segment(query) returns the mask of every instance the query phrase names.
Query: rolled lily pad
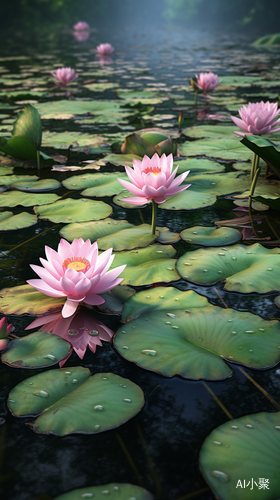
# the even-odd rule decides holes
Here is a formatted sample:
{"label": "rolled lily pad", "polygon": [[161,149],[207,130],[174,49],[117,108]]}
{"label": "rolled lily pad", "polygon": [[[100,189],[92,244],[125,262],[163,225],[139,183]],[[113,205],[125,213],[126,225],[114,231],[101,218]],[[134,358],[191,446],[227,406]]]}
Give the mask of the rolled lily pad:
{"label": "rolled lily pad", "polygon": [[1,358],[2,362],[10,366],[18,368],[32,368],[45,367],[56,364],[68,356],[72,352],[71,344],[60,337],[44,331],[38,331],[21,338],[17,338],[11,341]]}
{"label": "rolled lily pad", "polygon": [[9,394],[8,405],[14,416],[33,415],[43,412],[35,421],[33,425],[33,430],[38,433],[56,434],[61,436],[73,433],[97,433],[114,428],[126,422],[140,411],[144,403],[144,394],[140,387],[130,381],[112,373],[100,373],[90,376],[89,370],[81,367],[72,367],[68,369],[47,371],[27,379],[17,385]]}
{"label": "rolled lily pad", "polygon": [[[195,292],[163,291],[156,288],[155,291],[147,290],[140,292],[141,298],[136,294],[129,299],[123,310],[123,318],[139,316],[119,328],[114,338],[114,344],[119,353],[127,359],[146,369],[159,372],[166,376],[173,376],[177,374],[187,378],[216,380],[230,376],[231,370],[223,358],[257,368],[262,368],[274,365],[280,358],[280,343],[279,339],[280,327],[277,321],[266,321],[257,316],[247,312],[241,312],[230,309],[224,309],[206,304],[206,300],[199,297],[196,301]],[[165,298],[168,302],[165,310]],[[181,302],[181,309],[177,308]]]}
{"label": "rolled lily pad", "polygon": [[[75,200],[70,198],[67,198],[52,204],[34,208],[35,213],[37,213],[41,219],[46,219],[58,223],[81,222],[102,219],[108,217],[112,212],[111,206],[101,201],[94,201],[86,199]],[[56,196],[54,195],[44,195],[47,196]]]}
{"label": "rolled lily pad", "polygon": [[54,500],[81,500],[81,498],[94,498],[94,500],[104,500],[104,495],[110,495],[111,500],[128,500],[133,498],[139,500],[153,500],[153,496],[146,490],[141,487],[125,483],[112,483],[98,486],[92,486],[84,488],[77,489],[68,493],[61,495]]}
{"label": "rolled lily pad", "polygon": [[109,173],[105,172],[105,173],[88,174],[84,174],[80,176],[73,176],[62,182],[62,183],[67,189],[71,189],[76,190],[85,189],[81,194],[84,196],[95,197],[112,196],[119,193],[123,190],[123,186],[120,183],[117,178],[119,178],[127,180],[127,175],[122,173]]}
{"label": "rolled lily pad", "polygon": [[116,253],[111,268],[126,264],[126,267],[120,276],[123,280],[122,285],[141,286],[148,285],[154,283],[168,283],[179,278],[175,270],[175,265],[176,261],[174,257],[176,253],[175,249],[169,245],[151,245],[148,247],[136,250],[120,252]]}
{"label": "rolled lily pad", "polygon": [[30,214],[26,212],[23,212],[15,215],[11,212],[6,211],[0,213],[0,231],[6,231],[20,229],[24,228],[29,227],[37,223],[37,218],[35,214]]}
{"label": "rolled lily pad", "polygon": [[[0,137],[0,150],[9,155],[18,158],[29,160],[37,160],[37,151],[36,146],[29,141],[29,140],[22,136],[15,135],[9,138],[5,137]],[[40,151],[40,156],[41,160],[46,161],[52,164],[55,163],[53,159],[44,153]]]}
{"label": "rolled lily pad", "polygon": [[244,293],[256,292],[259,293],[265,293],[276,290],[280,290],[280,248],[275,248],[270,250],[257,243],[251,246],[235,245],[226,249],[221,247],[215,248],[200,249],[192,252],[188,252],[178,259],[176,266],[178,272],[186,280],[201,284],[208,285],[216,283],[225,279],[224,289]]}
{"label": "rolled lily pad", "polygon": [[227,422],[216,428],[206,439],[202,447],[199,459],[201,470],[205,479],[214,493],[215,497],[224,500],[238,500],[242,497],[247,500],[255,500],[259,498],[266,500],[273,500],[280,497],[280,479],[279,475],[280,461],[279,451],[280,441],[280,412],[272,413],[263,412],[245,416]]}
{"label": "rolled lily pad", "polygon": [[195,226],[184,230],[180,233],[181,238],[185,241],[189,242],[196,245],[207,246],[212,246],[229,245],[235,243],[241,239],[241,233],[235,229],[231,228],[222,228],[199,226]]}
{"label": "rolled lily pad", "polygon": [[8,191],[10,192],[5,192],[1,194],[0,202],[0,206],[7,207],[14,207],[18,205],[24,206],[26,207],[38,205],[44,205],[49,203],[53,203],[61,198],[55,194],[33,194],[17,191]]}
{"label": "rolled lily pad", "polygon": [[36,107],[31,104],[25,104],[22,110],[18,114],[16,119],[13,125],[13,129],[12,136],[22,136],[24,137],[39,150],[41,145],[42,137],[42,126],[40,116]]}
{"label": "rolled lily pad", "polygon": [[[10,187],[8,188],[12,189],[25,192],[30,192],[39,193],[47,191],[51,191],[57,189],[61,186],[60,182],[55,179],[40,179],[42,180],[32,181],[20,181],[14,182],[8,186]],[[0,182],[1,184],[1,180],[0,178]]]}
{"label": "rolled lily pad", "polygon": [[39,315],[49,313],[54,313],[60,311],[65,301],[65,297],[59,298],[54,298],[47,296],[42,293],[35,290],[32,286],[27,284],[0,290],[0,309],[1,313],[7,315],[11,314],[22,315],[22,314]]}

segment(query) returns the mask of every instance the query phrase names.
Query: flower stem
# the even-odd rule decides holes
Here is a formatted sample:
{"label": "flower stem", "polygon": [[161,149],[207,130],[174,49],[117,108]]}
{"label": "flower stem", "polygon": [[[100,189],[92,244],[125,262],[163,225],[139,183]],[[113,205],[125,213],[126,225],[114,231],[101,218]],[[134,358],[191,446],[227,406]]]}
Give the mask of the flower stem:
{"label": "flower stem", "polygon": [[248,205],[250,218],[251,218],[252,200],[252,197],[254,193],[255,188],[258,177],[261,170],[261,168],[257,168],[252,182],[250,191],[249,196],[249,201]]}
{"label": "flower stem", "polygon": [[153,199],[152,202],[152,219],[151,234],[154,235],[156,234],[156,228],[157,210],[157,204]]}
{"label": "flower stem", "polygon": [[194,105],[195,107],[197,103],[197,99],[198,91],[196,88],[195,92]]}
{"label": "flower stem", "polygon": [[251,170],[251,181],[252,183],[254,178],[259,165],[259,156],[255,153],[253,153],[252,165]]}
{"label": "flower stem", "polygon": [[38,172],[40,172],[40,152],[41,151],[37,150],[37,164]]}

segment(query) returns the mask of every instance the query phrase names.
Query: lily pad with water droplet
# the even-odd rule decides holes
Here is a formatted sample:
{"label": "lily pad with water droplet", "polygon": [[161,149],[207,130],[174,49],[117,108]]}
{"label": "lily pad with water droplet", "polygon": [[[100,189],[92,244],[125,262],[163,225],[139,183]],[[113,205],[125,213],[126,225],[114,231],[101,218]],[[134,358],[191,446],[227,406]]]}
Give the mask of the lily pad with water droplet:
{"label": "lily pad with water droplet", "polygon": [[[51,191],[57,189],[61,186],[60,182],[55,179],[40,179],[42,180],[32,181],[17,181],[10,184],[9,188],[12,189],[25,192],[42,193],[42,192]],[[1,184],[1,180],[0,178],[0,182]]]}
{"label": "lily pad with water droplet", "polygon": [[[46,219],[56,223],[60,223],[81,222],[102,219],[108,217],[112,212],[112,207],[101,201],[96,201],[85,199],[74,200],[76,199],[67,198],[51,204],[39,207],[35,207],[34,210],[41,219]],[[52,197],[56,195],[48,195]],[[43,194],[39,196],[44,196]]]}
{"label": "lily pad with water droplet", "polygon": [[44,331],[38,331],[21,338],[17,338],[11,341],[1,358],[2,362],[10,366],[17,368],[34,368],[51,366],[66,358],[72,352],[71,344],[60,337]]}
{"label": "lily pad with water droplet", "polygon": [[15,215],[11,212],[6,211],[0,213],[0,231],[7,231],[25,228],[33,225],[37,223],[37,218],[35,214],[30,214],[26,212],[22,212]]}
{"label": "lily pad with water droplet", "polygon": [[148,247],[130,251],[125,251],[116,253],[111,268],[126,264],[124,271],[120,274],[120,278],[123,278],[122,285],[141,286],[157,283],[168,283],[175,280],[178,280],[179,277],[175,270],[175,265],[176,261],[174,258],[176,251],[171,245],[150,245]]}
{"label": "lily pad with water droplet", "polygon": [[10,392],[8,400],[9,408],[15,416],[32,415],[43,412],[35,421],[32,427],[35,432],[60,435],[67,435],[71,433],[97,433],[114,428],[124,423],[138,413],[144,404],[144,394],[140,387],[130,381],[112,373],[100,373],[90,376],[89,370],[79,367],[69,367],[69,369],[61,370],[51,370],[27,379],[20,383]]}
{"label": "lily pad with water droplet", "polygon": [[1,194],[0,202],[0,206],[7,207],[14,207],[18,205],[27,207],[32,206],[37,206],[55,202],[61,198],[55,194],[50,194],[42,193],[38,194],[32,193],[27,193],[19,191],[9,191]]}
{"label": "lily pad with water droplet", "polygon": [[183,240],[196,245],[207,246],[211,246],[230,245],[236,242],[241,239],[241,233],[235,229],[231,228],[221,227],[221,228],[201,226],[195,226],[184,230],[179,234]]}
{"label": "lily pad with water droplet", "polygon": [[261,244],[256,244],[249,246],[235,245],[226,249],[221,247],[201,249],[186,253],[178,259],[176,266],[178,272],[183,278],[192,282],[207,285],[214,284],[225,279],[224,289],[244,293],[258,292],[256,293],[266,293],[271,291],[280,289],[280,248],[268,249],[264,248]]}
{"label": "lily pad with water droplet", "polygon": [[0,313],[7,315],[11,314],[22,315],[22,314],[39,315],[49,313],[54,313],[60,311],[65,301],[65,297],[59,298],[54,298],[47,296],[36,290],[30,285],[27,284],[0,290]]}
{"label": "lily pad with water droplet", "polygon": [[105,172],[104,173],[86,174],[75,176],[70,177],[61,183],[68,189],[77,190],[83,189],[84,190],[81,194],[84,196],[95,197],[112,196],[119,193],[123,190],[123,186],[120,183],[117,178],[119,178],[127,180],[127,175],[122,173],[116,172],[111,173]]}
{"label": "lily pad with water droplet", "polygon": [[107,494],[112,500],[153,500],[154,497],[146,490],[144,488],[126,483],[111,483],[107,484],[98,486],[92,486],[84,488],[77,489],[73,491],[69,492],[58,497],[54,500],[81,500],[85,499],[104,500]]}
{"label": "lily pad with water droplet", "polygon": [[215,429],[206,439],[202,447],[199,460],[201,470],[205,479],[214,493],[215,497],[224,500],[240,500],[242,497],[247,500],[255,500],[259,497],[263,500],[273,500],[280,497],[280,478],[279,474],[280,464],[279,448],[280,444],[280,412],[272,413],[262,412],[228,421]]}
{"label": "lily pad with water droplet", "polygon": [[[280,326],[278,321],[266,321],[257,316],[247,312],[241,312],[230,309],[224,309],[204,303],[200,296],[196,302],[194,293],[180,292],[176,289],[177,296],[183,305],[183,309],[177,309],[176,300],[172,300],[174,295],[168,291],[166,297],[170,307],[164,310],[164,298],[162,306],[157,304],[151,290],[145,290],[138,301],[136,293],[129,301],[123,312],[123,318],[134,317],[140,312],[140,316],[126,323],[119,328],[114,338],[114,344],[119,353],[126,359],[146,369],[158,372],[170,377],[178,374],[186,378],[216,380],[230,376],[232,372],[225,360],[239,363],[256,368],[263,368],[275,365],[280,359]],[[203,303],[199,308],[199,301]]]}

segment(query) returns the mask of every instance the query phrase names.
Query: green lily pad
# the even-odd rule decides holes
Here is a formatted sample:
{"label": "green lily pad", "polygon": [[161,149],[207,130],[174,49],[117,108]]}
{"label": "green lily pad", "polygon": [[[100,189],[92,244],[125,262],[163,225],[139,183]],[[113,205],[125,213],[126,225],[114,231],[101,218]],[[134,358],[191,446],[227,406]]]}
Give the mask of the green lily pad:
{"label": "green lily pad", "polygon": [[99,294],[101,295],[105,301],[103,304],[97,306],[102,312],[110,314],[121,314],[124,303],[136,292],[131,287],[118,285],[111,290],[103,294]]}
{"label": "green lily pad", "polygon": [[26,212],[23,212],[15,215],[11,212],[6,211],[0,213],[0,231],[4,231],[20,229],[24,228],[29,227],[37,223],[37,218],[35,214],[30,214]]}
{"label": "green lily pad", "polygon": [[106,219],[95,222],[91,221],[84,223],[70,223],[63,227],[60,231],[61,236],[69,241],[72,241],[76,238],[82,238],[85,240],[89,238],[91,241],[95,241],[107,236],[115,233],[120,231],[120,230],[134,227],[134,225],[125,220],[115,220],[110,218],[106,218]]}
{"label": "green lily pad", "polygon": [[106,83],[95,83],[84,85],[88,90],[95,92],[103,92],[106,90],[111,89],[118,88],[118,84],[109,82],[104,82]]}
{"label": "green lily pad", "polygon": [[157,104],[163,102],[164,98],[161,97],[159,92],[156,90],[122,90],[124,89],[116,91],[119,98],[129,102],[133,102],[137,103],[139,102],[143,104]]}
{"label": "green lily pad", "polygon": [[212,138],[216,139],[220,137],[233,136],[234,130],[236,130],[236,126],[208,125],[201,125],[197,126],[194,126],[183,130],[182,133],[188,137],[195,138]]}
{"label": "green lily pad", "polygon": [[259,498],[266,500],[273,500],[280,497],[280,479],[279,475],[280,461],[279,453],[280,439],[280,412],[268,413],[262,412],[228,421],[215,429],[206,439],[202,447],[199,458],[201,470],[205,479],[214,493],[215,497],[224,500],[238,500],[242,497],[247,500],[255,500]]}
{"label": "green lily pad", "polygon": [[79,144],[76,146],[72,146],[72,151],[82,151],[85,146],[90,152],[99,153],[107,152],[106,151],[106,146],[100,147],[100,144],[104,143],[105,139],[100,136],[94,136],[91,134],[87,134],[78,132],[68,131],[63,132],[49,132],[45,134],[44,133],[42,145],[45,146],[52,147],[58,149],[68,149],[72,144],[77,142]]}
{"label": "green lily pad", "polygon": [[15,121],[13,125],[13,129],[12,136],[22,136],[26,138],[32,144],[36,147],[36,151],[40,149],[42,140],[42,126],[40,116],[37,109],[31,104],[26,104],[23,109],[19,112]]}
{"label": "green lily pad", "polygon": [[125,500],[129,499],[146,500],[153,500],[153,496],[146,490],[141,487],[133,485],[126,483],[112,483],[98,486],[92,486],[84,488],[77,489],[68,493],[61,495],[54,500],[81,500],[81,498],[94,498],[94,500],[103,500],[105,494],[110,495],[111,500]]}
{"label": "green lily pad", "polygon": [[[257,183],[254,193],[254,196],[260,196],[264,198],[267,198],[276,199],[280,197],[280,182],[277,180],[268,180],[259,177]],[[229,197],[234,200],[239,199],[245,199],[249,197],[250,191],[248,188],[247,190],[241,193],[242,194],[236,194]]]}
{"label": "green lily pad", "polygon": [[233,161],[240,160],[244,162],[252,159],[252,153],[246,149],[244,145],[236,138],[231,138],[223,137],[225,138],[211,139],[203,139],[182,144],[180,144],[180,151],[181,155],[186,156],[198,156],[203,155],[209,157],[227,161]]}
{"label": "green lily pad", "polygon": [[86,174],[75,176],[70,177],[61,183],[68,189],[72,189],[74,190],[85,189],[81,194],[84,196],[95,197],[112,196],[121,192],[123,187],[120,183],[117,178],[119,178],[127,180],[127,175],[122,173],[111,173],[103,172],[105,173]]}
{"label": "green lily pad", "polygon": [[[60,182],[55,179],[40,179],[42,180],[32,181],[24,181],[26,180],[20,181],[21,180],[14,182],[8,186],[12,189],[25,192],[32,192],[39,193],[47,191],[49,191],[57,189],[61,186]],[[1,182],[1,177],[0,179],[0,184]]]}
{"label": "green lily pad", "polygon": [[[37,160],[37,150],[34,144],[32,144],[29,140],[22,136],[15,135],[10,138],[0,137],[0,151],[1,151],[11,156],[27,160]],[[49,163],[53,164],[55,161],[40,150],[40,157],[42,161],[46,161]]]}
{"label": "green lily pad", "polygon": [[[272,366],[280,360],[280,343],[279,339],[280,327],[278,321],[266,321],[257,316],[250,313],[221,308],[203,304],[202,308],[197,307],[192,308],[193,296],[179,297],[181,292],[176,289],[177,297],[169,299],[170,308],[164,309],[164,299],[162,299],[163,306],[158,307],[154,298],[150,294],[150,290],[142,292],[140,308],[141,315],[119,328],[114,338],[114,344],[119,353],[127,359],[146,369],[159,372],[166,376],[173,376],[177,374],[187,378],[216,380],[230,376],[231,370],[224,359],[244,364],[251,367],[260,368]],[[122,314],[139,314],[135,309],[137,293],[128,302]],[[180,301],[184,303],[184,309],[176,309],[176,303]],[[158,297],[163,294],[159,289]],[[129,302],[135,307],[129,308]]]}
{"label": "green lily pad", "polygon": [[144,403],[144,394],[140,387],[130,381],[112,373],[100,373],[90,376],[89,370],[81,367],[71,367],[65,370],[51,370],[29,378],[20,383],[10,392],[8,401],[9,407],[13,414],[17,416],[32,415],[44,412],[34,421],[33,430],[38,433],[56,434],[61,436],[73,433],[98,433],[119,426],[137,414],[141,409]]}
{"label": "green lily pad", "polygon": [[213,248],[201,249],[186,253],[178,259],[176,267],[180,275],[185,279],[199,284],[210,285],[225,280],[224,289],[244,293],[258,292],[256,293],[266,293],[271,291],[280,289],[280,248],[275,248],[271,250],[264,248],[261,244],[256,244],[249,246],[237,245],[227,248]]}
{"label": "green lily pad", "polygon": [[[7,166],[1,165],[3,160],[1,159],[3,158],[1,154],[0,157],[0,177],[5,176],[5,177],[10,175],[13,174],[14,169],[13,167],[9,167]],[[0,184],[2,184],[1,182]]]}
{"label": "green lily pad", "polygon": [[253,45],[280,45],[280,34],[274,34],[272,35],[267,35],[260,38],[253,42]]}
{"label": "green lily pad", "polygon": [[[138,207],[133,204],[129,203],[122,201],[126,198],[131,197],[133,196],[130,191],[127,190],[123,188],[119,194],[113,197],[113,203],[118,206],[125,208],[129,208],[134,209]],[[141,208],[145,206],[142,205]]]}
{"label": "green lily pad", "polygon": [[212,246],[229,245],[234,243],[241,239],[241,233],[235,229],[226,227],[222,228],[199,226],[195,226],[184,230],[180,233],[181,238],[185,241],[189,242],[196,245],[207,246]]}
{"label": "green lily pad", "polygon": [[5,192],[1,194],[0,202],[0,206],[7,207],[14,207],[18,205],[21,205],[26,207],[38,205],[44,205],[49,203],[53,203],[61,198],[55,194],[33,194],[17,191],[8,191],[10,192]]}
{"label": "green lily pad", "polygon": [[[259,196],[253,196],[252,199],[274,209],[275,210],[279,211],[280,209],[280,198],[274,198],[272,199],[267,197],[267,198]],[[253,207],[254,209],[254,204]]]}
{"label": "green lily pad", "polygon": [[[225,169],[224,165],[215,162],[207,159],[201,159],[189,158],[186,160],[176,161],[176,158],[174,161],[174,166],[179,166],[177,173],[178,175],[188,170],[190,170],[189,176],[195,175],[201,173],[214,173],[223,172]],[[249,167],[250,169],[250,164]]]}
{"label": "green lily pad", "polygon": [[133,159],[143,160],[142,159],[142,157],[137,155],[129,154],[115,154],[111,153],[113,154],[107,154],[103,159],[103,161],[111,163],[118,166],[123,166],[127,165],[131,167],[133,166]]}
{"label": "green lily pad", "polygon": [[65,298],[54,298],[47,296],[36,290],[30,285],[27,284],[14,287],[2,289],[0,291],[0,309],[1,313],[6,315],[13,314],[20,315],[25,314],[36,315],[40,315],[48,313],[54,313],[60,311],[65,302]]}
{"label": "green lily pad", "polygon": [[39,179],[38,176],[34,175],[33,176],[23,175],[1,175],[0,178],[0,185],[10,186],[11,184],[21,182],[34,182],[38,180]]}
{"label": "green lily pad", "polygon": [[78,101],[60,100],[58,101],[50,101],[42,103],[38,103],[36,106],[40,114],[42,119],[64,119],[71,118],[77,115],[103,115],[108,113],[121,112],[123,103],[107,101],[99,101],[95,100],[89,101]]}
{"label": "green lily pad", "polygon": [[176,261],[174,257],[176,253],[175,249],[169,245],[150,245],[149,247],[141,248],[137,250],[118,252],[115,256],[111,269],[124,264],[127,266],[119,277],[123,278],[122,285],[140,286],[148,285],[154,283],[168,283],[175,280],[178,280],[178,276],[175,270],[175,265]]}
{"label": "green lily pad", "polygon": [[10,366],[18,368],[31,368],[46,367],[57,363],[67,357],[72,352],[71,344],[60,337],[44,331],[38,331],[21,338],[17,338],[11,341],[1,358],[2,362]]}
{"label": "green lily pad", "polygon": [[263,80],[262,78],[258,76],[238,75],[232,75],[228,76],[223,76],[220,83],[222,86],[243,87],[248,87],[261,85],[261,83]]}
{"label": "green lily pad", "polygon": [[[68,198],[52,204],[34,208],[35,213],[37,213],[41,219],[46,219],[56,223],[60,223],[81,222],[101,219],[109,216],[112,212],[112,207],[101,201],[94,201],[86,199],[75,200],[70,198]],[[39,195],[42,196],[57,196],[55,195]]]}

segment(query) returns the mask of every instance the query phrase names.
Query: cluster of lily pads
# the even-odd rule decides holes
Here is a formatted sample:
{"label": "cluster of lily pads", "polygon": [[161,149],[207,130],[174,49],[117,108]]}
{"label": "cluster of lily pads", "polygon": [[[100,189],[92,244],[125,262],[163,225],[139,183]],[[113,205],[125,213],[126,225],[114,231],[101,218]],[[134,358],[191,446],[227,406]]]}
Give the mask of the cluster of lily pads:
{"label": "cluster of lily pads", "polygon": [[[217,284],[225,290],[241,294],[278,292],[280,280],[279,247],[267,248],[255,240],[248,245],[240,244],[241,234],[236,228],[185,224],[180,233],[154,222],[153,228],[144,220],[135,225],[122,218],[114,219],[114,208],[138,211],[126,184],[128,168],[136,165],[150,168],[143,156],[179,154],[177,162],[182,191],[157,201],[158,208],[169,213],[171,218],[179,211],[188,212],[213,206],[220,196],[229,196],[237,202],[245,200],[246,210],[251,190],[250,163],[253,149],[273,170],[279,172],[279,147],[260,137],[248,136],[240,142],[233,134],[234,127],[227,125],[197,125],[185,128],[177,143],[161,130],[144,130],[99,137],[84,133],[42,133],[42,120],[71,118],[83,125],[106,122],[109,116],[112,123],[132,122],[138,115],[145,116],[147,105],[161,103],[165,97],[157,90],[116,92],[119,100],[75,100],[45,101],[36,105],[26,104],[13,123],[12,138],[0,137],[0,151],[21,160],[38,160],[38,175],[14,174],[9,168],[13,163],[6,156],[2,157],[0,184],[6,188],[0,196],[1,207],[33,207],[33,213],[0,211],[0,229],[4,231],[32,226],[42,219],[63,225],[59,230],[60,235],[71,244],[63,243],[60,258],[54,258],[54,249],[46,248],[48,261],[41,259],[44,269],[34,266],[42,280],[0,290],[0,310],[2,314],[40,316],[29,326],[40,330],[20,338],[15,336],[4,319],[1,323],[0,337],[6,344],[0,360],[11,367],[31,369],[61,366],[26,378],[12,389],[8,397],[8,408],[14,416],[30,416],[34,432],[62,436],[77,432],[97,434],[121,425],[136,415],[144,406],[144,393],[138,385],[113,373],[92,373],[81,366],[64,366],[74,350],[82,360],[88,345],[93,354],[103,341],[113,340],[114,349],[125,359],[145,369],[170,377],[177,375],[194,380],[222,380],[232,375],[231,362],[258,369],[270,368],[280,361],[279,323],[250,313],[212,305],[207,298],[190,289],[194,283],[206,288]],[[280,420],[279,413],[262,415],[248,415],[222,425],[213,431],[202,447],[200,465],[205,479],[219,498],[237,498],[236,484],[240,474],[247,482],[252,476],[273,477],[272,494],[279,495],[279,479],[277,475]],[[152,495],[142,488],[125,484],[114,483],[85,489],[63,495],[58,499],[97,498],[105,493],[117,498],[151,499]],[[39,178],[43,169],[55,163],[51,154],[47,156],[40,151],[42,146],[61,150],[71,149],[72,155],[84,154],[90,163],[55,166],[65,172],[77,169],[77,173],[59,181],[54,178]],[[252,84],[259,86],[277,86],[261,77],[236,77],[221,78],[221,84],[229,88],[227,98],[216,89],[212,101],[232,112],[245,100],[232,95],[231,90]],[[280,182],[260,177],[256,186],[255,200],[277,208],[280,197]],[[119,316],[122,325],[114,332],[94,317],[86,306]],[[264,463],[262,437],[265,432],[269,446],[269,456]],[[114,286],[102,286],[102,276],[106,282],[106,272],[114,275]],[[252,470],[248,450],[251,446],[258,455]],[[80,239],[98,243],[81,249],[76,242]],[[142,205],[156,199],[145,191]],[[86,84],[89,91],[99,92],[98,83]],[[90,293],[99,296],[102,300],[84,300]],[[69,314],[61,314],[66,295]],[[184,99],[177,99],[178,110],[187,105]],[[225,164],[234,162],[235,171],[226,171]],[[112,248],[115,254],[114,260],[104,260]],[[178,241],[183,247],[182,255],[177,255]],[[93,262],[92,255],[98,251],[103,251]],[[75,196],[64,197],[66,190]],[[160,171],[146,171],[156,176]],[[93,266],[97,273],[89,275]],[[162,169],[159,159],[156,168]],[[59,189],[59,194],[48,193]],[[190,288],[181,290],[182,284]]]}

